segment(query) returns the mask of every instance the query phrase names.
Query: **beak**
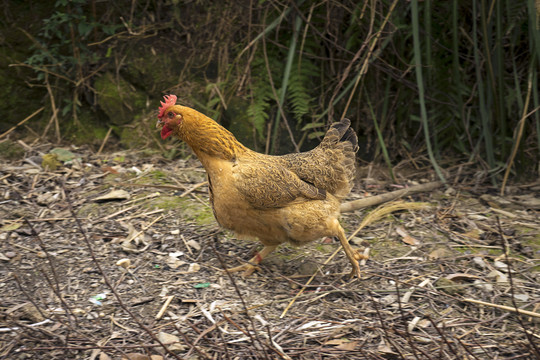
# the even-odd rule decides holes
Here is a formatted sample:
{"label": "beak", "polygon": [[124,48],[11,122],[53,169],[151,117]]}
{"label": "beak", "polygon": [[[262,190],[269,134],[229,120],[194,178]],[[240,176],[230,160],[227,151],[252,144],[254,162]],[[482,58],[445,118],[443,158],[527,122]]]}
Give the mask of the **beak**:
{"label": "beak", "polygon": [[163,127],[164,124],[162,120],[160,119],[158,119],[156,124],[156,128],[158,128],[158,129],[162,127]]}

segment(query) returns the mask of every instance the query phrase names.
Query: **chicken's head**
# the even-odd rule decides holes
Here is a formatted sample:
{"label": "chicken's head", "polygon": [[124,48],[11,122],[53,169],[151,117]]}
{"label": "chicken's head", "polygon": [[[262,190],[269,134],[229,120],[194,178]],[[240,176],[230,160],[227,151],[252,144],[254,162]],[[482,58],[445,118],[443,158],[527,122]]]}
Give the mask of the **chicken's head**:
{"label": "chicken's head", "polygon": [[158,120],[156,125],[157,129],[161,127],[161,135],[162,139],[165,139],[175,132],[178,128],[182,120],[182,115],[172,109],[175,104],[177,100],[177,96],[171,94],[171,95],[164,95],[164,101],[160,101],[161,105],[159,109]]}

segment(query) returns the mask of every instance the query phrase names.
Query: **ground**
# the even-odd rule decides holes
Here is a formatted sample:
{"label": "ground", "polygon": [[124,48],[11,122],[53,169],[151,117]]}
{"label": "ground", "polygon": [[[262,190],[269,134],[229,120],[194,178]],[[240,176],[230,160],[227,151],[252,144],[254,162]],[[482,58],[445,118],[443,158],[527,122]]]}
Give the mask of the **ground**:
{"label": "ground", "polygon": [[[365,227],[350,242],[371,257],[362,263],[362,279],[348,279],[350,266],[336,239],[324,239],[300,248],[283,246],[261,264],[260,271],[248,278],[222,272],[223,267],[233,267],[252,257],[260,244],[238,240],[215,224],[208,201],[204,171],[196,159],[167,161],[160,157],[134,152],[96,155],[84,149],[68,148],[51,152],[52,147],[45,145],[26,150],[25,159],[0,162],[0,358],[7,359],[196,359],[532,359],[539,356],[540,340],[540,252],[539,183],[509,187],[510,196],[499,197],[495,188],[466,181],[463,173],[449,187],[405,198],[404,202],[423,202],[419,209],[395,212]],[[348,201],[395,190],[389,184],[361,175]],[[369,208],[343,214],[342,221],[348,235],[355,231],[365,216],[374,210]]]}

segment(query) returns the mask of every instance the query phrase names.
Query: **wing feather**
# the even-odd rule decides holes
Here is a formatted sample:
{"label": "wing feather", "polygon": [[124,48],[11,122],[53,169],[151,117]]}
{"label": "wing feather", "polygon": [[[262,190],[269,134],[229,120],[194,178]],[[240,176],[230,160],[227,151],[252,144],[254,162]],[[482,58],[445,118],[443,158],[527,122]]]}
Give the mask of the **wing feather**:
{"label": "wing feather", "polygon": [[318,188],[311,184],[301,179],[294,173],[271,158],[260,157],[255,160],[243,160],[233,165],[233,175],[237,189],[254,208],[262,209],[283,207],[295,201],[303,199],[316,200],[321,200],[326,198],[326,191]]}

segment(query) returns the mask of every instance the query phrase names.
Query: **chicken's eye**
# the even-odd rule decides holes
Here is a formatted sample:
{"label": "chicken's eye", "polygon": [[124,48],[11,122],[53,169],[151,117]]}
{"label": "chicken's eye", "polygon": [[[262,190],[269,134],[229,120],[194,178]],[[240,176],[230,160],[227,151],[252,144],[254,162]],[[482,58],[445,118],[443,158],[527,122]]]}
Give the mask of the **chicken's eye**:
{"label": "chicken's eye", "polygon": [[169,119],[173,119],[175,116],[176,115],[172,112],[169,112],[167,115]]}

